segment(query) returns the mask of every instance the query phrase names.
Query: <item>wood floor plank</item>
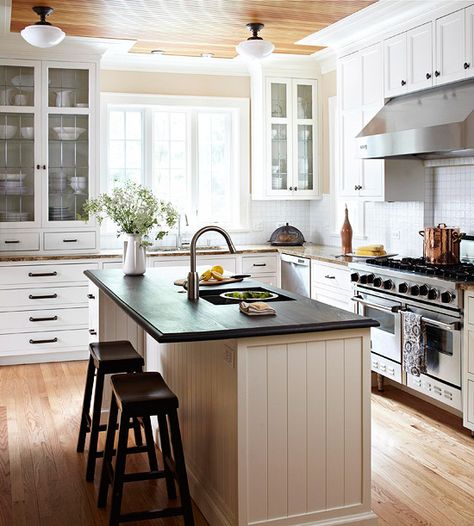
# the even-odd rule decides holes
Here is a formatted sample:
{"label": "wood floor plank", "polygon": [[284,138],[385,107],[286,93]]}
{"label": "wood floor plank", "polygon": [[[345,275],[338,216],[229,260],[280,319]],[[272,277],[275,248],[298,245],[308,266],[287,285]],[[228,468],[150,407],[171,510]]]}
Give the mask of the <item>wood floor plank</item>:
{"label": "wood floor plank", "polygon": [[[86,368],[85,362],[66,362],[34,365],[0,367],[0,526],[107,526],[109,509],[99,510],[96,506],[99,460],[95,483],[85,483],[86,454],[79,454],[75,451]],[[474,526],[474,486],[472,482],[474,467],[474,441],[458,418],[392,387],[388,387],[383,394],[374,392],[372,396],[373,457],[372,466],[372,507],[379,517],[379,526]],[[123,511],[145,509],[167,504],[166,492],[161,480],[127,485],[123,505]],[[135,523],[140,526],[180,526],[182,521],[179,517]],[[127,469],[134,471],[147,469],[146,455],[134,455],[127,464]],[[196,526],[208,526],[199,510],[195,509]]]}

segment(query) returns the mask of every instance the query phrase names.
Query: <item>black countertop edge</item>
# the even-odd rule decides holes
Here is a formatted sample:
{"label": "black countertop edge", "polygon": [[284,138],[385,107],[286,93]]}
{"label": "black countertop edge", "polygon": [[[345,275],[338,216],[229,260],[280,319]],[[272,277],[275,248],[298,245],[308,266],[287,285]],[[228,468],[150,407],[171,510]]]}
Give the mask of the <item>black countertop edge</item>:
{"label": "black countertop edge", "polygon": [[[263,335],[261,328],[228,329],[219,331],[193,332],[170,334],[163,334],[154,326],[149,323],[138,313],[123,301],[98,279],[95,276],[90,270],[83,272],[92,282],[119,306],[152,337],[160,343],[173,343],[198,341],[221,340],[236,339],[305,333],[368,328],[379,326],[379,322],[368,318],[363,318],[349,321],[319,322],[316,327],[314,324],[287,325],[280,327],[266,327]],[[242,313],[238,314],[242,316],[246,315]]]}

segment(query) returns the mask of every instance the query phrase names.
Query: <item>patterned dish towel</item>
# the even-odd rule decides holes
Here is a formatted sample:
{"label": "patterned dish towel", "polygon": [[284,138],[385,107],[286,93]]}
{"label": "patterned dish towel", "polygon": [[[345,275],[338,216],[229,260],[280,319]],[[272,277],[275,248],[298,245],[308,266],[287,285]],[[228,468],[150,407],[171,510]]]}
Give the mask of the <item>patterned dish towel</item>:
{"label": "patterned dish towel", "polygon": [[425,336],[422,321],[422,316],[418,314],[408,311],[401,311],[402,317],[403,334],[402,337],[403,357],[404,371],[415,376],[420,376],[421,373],[425,373],[427,369],[427,362],[425,340]]}
{"label": "patterned dish towel", "polygon": [[252,316],[272,315],[276,315],[276,310],[265,302],[246,302],[242,301],[240,304],[240,311],[247,315]]}

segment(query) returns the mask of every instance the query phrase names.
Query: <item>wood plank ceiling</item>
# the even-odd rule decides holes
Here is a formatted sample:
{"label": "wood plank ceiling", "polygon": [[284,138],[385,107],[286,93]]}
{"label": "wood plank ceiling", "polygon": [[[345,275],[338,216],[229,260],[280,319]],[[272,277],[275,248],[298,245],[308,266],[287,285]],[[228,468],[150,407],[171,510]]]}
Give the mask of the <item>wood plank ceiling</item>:
{"label": "wood plank ceiling", "polygon": [[277,53],[308,55],[321,48],[294,44],[299,40],[373,3],[377,0],[66,0],[12,0],[11,31],[17,32],[37,20],[31,8],[36,5],[49,5],[56,10],[49,21],[65,31],[68,36],[95,37],[136,40],[130,52],[147,53],[154,49],[159,49],[170,55],[199,56],[203,53],[211,53],[220,58],[232,58],[236,56],[235,45],[250,36],[244,24],[251,22],[261,22],[266,25],[260,36],[275,43]]}

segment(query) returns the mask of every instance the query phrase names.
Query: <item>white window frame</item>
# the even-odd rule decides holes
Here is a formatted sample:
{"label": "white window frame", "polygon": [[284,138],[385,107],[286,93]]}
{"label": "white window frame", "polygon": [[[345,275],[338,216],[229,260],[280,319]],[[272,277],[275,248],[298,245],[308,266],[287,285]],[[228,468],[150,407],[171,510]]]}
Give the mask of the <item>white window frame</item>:
{"label": "white window frame", "polygon": [[[238,139],[238,151],[232,163],[236,163],[235,172],[238,176],[238,186],[240,194],[238,201],[240,208],[240,224],[232,224],[216,223],[232,232],[248,232],[250,228],[249,222],[250,202],[250,141],[249,118],[249,98],[177,96],[105,92],[101,94],[101,149],[103,153],[101,160],[100,192],[107,192],[108,146],[109,141],[108,124],[109,110],[118,108],[127,109],[144,108],[144,137],[152,135],[152,119],[147,117],[147,113],[153,112],[153,107],[165,107],[170,111],[197,110],[234,111],[232,136],[234,141]],[[152,185],[152,148],[145,149],[142,184]],[[197,133],[191,133],[192,140],[188,146],[188,157],[196,170],[198,164]],[[195,113],[192,118],[188,119],[188,126],[197,128],[197,119]],[[112,232],[102,232],[100,237],[105,238],[116,237]],[[204,224],[193,221],[192,226],[198,228]],[[113,244],[111,239],[107,239],[107,246]],[[194,173],[192,177],[194,185],[196,178]]]}

